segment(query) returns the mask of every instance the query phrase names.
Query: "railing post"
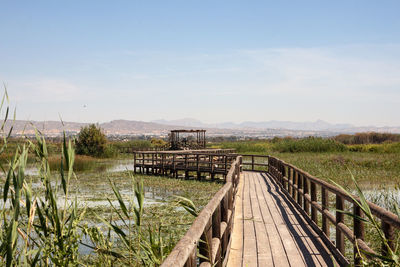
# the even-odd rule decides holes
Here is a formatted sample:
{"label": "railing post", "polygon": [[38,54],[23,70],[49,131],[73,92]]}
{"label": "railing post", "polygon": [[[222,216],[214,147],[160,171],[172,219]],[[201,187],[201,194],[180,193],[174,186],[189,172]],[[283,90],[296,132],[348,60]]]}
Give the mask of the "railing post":
{"label": "railing post", "polygon": [[254,171],[254,155],[251,155],[252,165],[252,171]]}
{"label": "railing post", "polygon": [[[310,181],[311,185],[311,200],[312,202],[316,202],[317,200],[317,195],[316,184],[314,182]],[[313,221],[317,224],[318,224],[318,221],[317,210],[312,204],[311,206],[311,217]]]}
{"label": "railing post", "polygon": [[329,212],[329,194],[327,190],[322,186],[321,188],[322,202],[322,211],[323,209],[322,216],[322,229],[323,231],[330,240],[330,232],[329,223],[327,218],[324,212],[327,211]]}
{"label": "railing post", "polygon": [[152,160],[151,158],[152,165],[152,169],[151,173],[154,174],[154,153],[150,154],[152,155]]}
{"label": "railing post", "polygon": [[134,172],[136,175],[137,170],[136,172],[136,154],[134,151],[133,155],[134,153]]}
{"label": "railing post", "polygon": [[355,239],[354,247],[353,251],[354,261],[355,266],[361,266],[361,257],[358,252],[360,251],[357,247],[357,239],[364,240],[364,222],[357,218],[359,218],[363,217],[363,214],[361,209],[355,202],[353,205],[353,220],[354,230],[353,228]]}
{"label": "railing post", "polygon": [[344,223],[344,216],[343,212],[344,208],[344,202],[343,198],[339,195],[336,195],[336,247],[344,256],[344,234],[343,234],[338,226],[339,223]]}
{"label": "railing post", "polygon": [[303,207],[307,215],[310,215],[310,210],[309,208],[310,204],[305,196],[309,194],[308,177],[304,175],[303,176]]}
{"label": "railing post", "polygon": [[284,178],[286,175],[286,168],[283,164],[282,171],[281,186],[282,187],[285,189],[286,187],[286,183]]}
{"label": "railing post", "polygon": [[195,247],[192,252],[188,259],[187,260],[185,264],[185,267],[196,267],[197,265],[197,248]]}
{"label": "railing post", "polygon": [[224,177],[226,177],[227,171],[227,155],[225,155],[224,158]]}
{"label": "railing post", "polygon": [[142,173],[146,172],[145,171],[145,156],[144,155],[146,154],[142,153]]}
{"label": "railing post", "polygon": [[[301,208],[303,205],[303,197],[300,191],[301,190],[299,189],[303,189],[303,175],[300,173],[298,173],[297,180],[297,202],[300,206]],[[304,194],[304,191],[302,190],[303,192]]]}
{"label": "railing post", "polygon": [[173,176],[177,177],[176,176],[176,161],[175,163],[176,154],[173,154],[172,166]]}
{"label": "railing post", "polygon": [[292,187],[292,183],[291,185],[292,181],[293,172],[292,168],[288,167],[288,191],[289,195],[292,195],[293,188]]}
{"label": "railing post", "polygon": [[[394,252],[395,248],[395,234],[394,227],[385,221],[383,219],[381,222],[381,227],[382,229],[388,244],[388,245],[393,252]],[[382,251],[384,255],[388,255],[388,248],[384,245],[386,244],[382,244]]]}
{"label": "railing post", "polygon": [[185,172],[185,179],[188,179],[189,178],[188,163],[188,154],[185,154],[185,162],[184,160],[185,168],[184,166]]}
{"label": "railing post", "polygon": [[221,221],[226,223],[226,228],[221,239],[221,254],[224,255],[225,255],[228,243],[228,236],[230,235],[229,231],[228,224],[227,225],[229,219],[228,216],[228,195],[226,194],[223,198],[221,202]]}
{"label": "railing post", "polygon": [[165,154],[162,154],[162,165],[161,163],[162,167],[161,165],[162,171],[162,175],[165,175]]}
{"label": "railing post", "polygon": [[200,259],[200,263],[208,261],[212,264],[212,218],[210,218],[201,236],[201,240],[199,243],[199,251],[200,255],[204,256],[206,258],[201,257]]}
{"label": "railing post", "polygon": [[[212,216],[212,237],[214,238],[218,238],[220,241],[221,235],[221,204],[219,204]],[[213,251],[216,251],[216,256],[214,261],[210,263],[215,264],[217,265],[215,266],[222,266],[221,257],[221,242],[220,243],[219,247],[212,247]]]}
{"label": "railing post", "polygon": [[293,174],[292,189],[292,197],[295,202],[296,200],[296,192],[295,187],[298,174],[297,170],[293,170]]}
{"label": "railing post", "polygon": [[210,156],[211,160],[211,178],[213,181],[215,177],[214,170],[214,163],[213,162],[214,158],[211,154]]}

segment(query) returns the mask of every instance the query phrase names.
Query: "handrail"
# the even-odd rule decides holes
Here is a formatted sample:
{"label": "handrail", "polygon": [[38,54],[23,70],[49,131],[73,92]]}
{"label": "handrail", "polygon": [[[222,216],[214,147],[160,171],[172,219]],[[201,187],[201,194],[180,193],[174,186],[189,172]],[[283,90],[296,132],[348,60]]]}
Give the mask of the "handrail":
{"label": "handrail", "polygon": [[[160,266],[164,267],[177,266],[197,266],[197,261],[205,265],[222,266],[223,261],[227,259],[227,253],[229,253],[230,240],[233,221],[235,195],[240,175],[241,156],[238,156],[232,164],[228,172],[225,185],[220,189],[203,209],[197,217],[185,235],[177,244],[169,255]],[[198,257],[197,250],[199,248],[199,253],[203,257]]]}
{"label": "handrail", "polygon": [[[162,265],[163,267],[170,266],[195,266],[199,263],[203,266],[225,266],[228,254],[234,213],[233,204],[242,166],[251,166],[252,171],[263,171],[255,169],[258,164],[268,172],[281,188],[288,198],[299,210],[302,215],[333,253],[340,265],[350,265],[350,260],[345,257],[345,236],[353,245],[353,252],[354,264],[357,266],[361,264],[360,252],[369,257],[371,253],[375,253],[364,240],[365,236],[364,223],[361,219],[364,215],[361,209],[353,199],[359,201],[358,197],[354,195],[349,196],[347,192],[275,157],[262,155],[239,155],[232,164],[226,178],[226,184],[221,188],[200,213],[186,234],[178,243]],[[381,220],[381,227],[390,247],[394,252],[395,246],[395,229],[400,229],[400,218],[391,212],[371,202],[367,202],[372,214]],[[346,225],[345,218],[348,214],[340,211],[346,210],[346,203],[352,205],[352,226]],[[335,239],[331,240],[330,231],[331,226],[336,227]],[[329,196],[332,193],[335,197],[335,202],[331,203]],[[251,162],[245,162],[242,158],[251,158]],[[335,208],[335,214],[331,213],[331,208]],[[383,252],[387,253],[386,248],[382,246]],[[258,163],[266,158],[267,162]],[[197,248],[202,256],[198,257]],[[321,218],[322,225],[317,224]]]}
{"label": "handrail", "polygon": [[[266,172],[268,169],[268,156],[266,155],[245,154],[242,154],[243,160],[242,164],[243,166],[243,170],[246,171],[257,171]],[[247,158],[250,158],[250,161],[246,161]],[[258,161],[256,160],[259,159]]]}
{"label": "handrail", "polygon": [[201,173],[209,173],[212,180],[214,180],[216,175],[222,175],[225,180],[225,178],[231,165],[237,156],[236,154],[226,153],[225,154],[215,153],[215,151],[203,152],[196,151],[180,152],[175,152],[166,151],[162,152],[136,152],[133,154],[134,172],[138,171],[144,173],[142,172],[157,174],[161,174],[165,175],[169,171],[174,177],[178,177],[178,171],[185,171],[185,178],[189,178],[189,172],[197,172],[197,179],[201,180]]}
{"label": "handrail", "polygon": [[[367,244],[364,240],[365,236],[364,223],[360,218],[364,216],[362,210],[353,199],[359,201],[358,197],[354,195],[350,197],[347,192],[335,186],[315,177],[300,169],[275,157],[269,156],[268,161],[269,166],[268,171],[277,182],[284,192],[296,205],[302,212],[304,216],[330,247],[339,259],[341,259],[341,264],[350,264],[349,260],[345,256],[345,237],[353,244],[354,250],[353,254],[355,266],[359,265],[361,262],[358,251],[365,254],[368,258],[368,253],[375,253]],[[395,247],[394,241],[395,237],[394,228],[400,229],[400,218],[391,212],[368,201],[368,205],[373,215],[380,219],[383,232],[388,242],[389,247],[394,251]],[[346,225],[344,220],[346,213],[342,212],[345,208],[345,201],[349,202],[352,206],[353,231]],[[329,193],[335,194],[335,215],[330,212]],[[336,226],[336,233],[335,244],[331,241],[329,224]],[[318,211],[322,216],[322,227],[318,226]],[[387,253],[386,248],[382,246],[384,253]],[[321,203],[317,200],[321,198]],[[321,188],[320,192],[317,187]]]}

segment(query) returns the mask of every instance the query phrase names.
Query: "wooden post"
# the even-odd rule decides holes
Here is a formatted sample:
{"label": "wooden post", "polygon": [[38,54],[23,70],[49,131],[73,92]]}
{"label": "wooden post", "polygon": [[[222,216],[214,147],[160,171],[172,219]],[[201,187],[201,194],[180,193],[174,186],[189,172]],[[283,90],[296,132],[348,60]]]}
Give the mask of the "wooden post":
{"label": "wooden post", "polygon": [[152,166],[152,168],[151,173],[154,174],[154,153],[151,154],[152,158],[151,160]]}
{"label": "wooden post", "polygon": [[[227,223],[229,218],[228,217],[228,195],[226,194],[222,200],[221,203],[221,221]],[[226,228],[222,238],[221,239],[221,254],[224,255],[225,255],[228,243],[228,237],[230,233],[228,231],[228,224]]]}
{"label": "wooden post", "polygon": [[330,232],[328,219],[324,213],[325,209],[327,211],[329,211],[328,202],[329,204],[329,194],[327,190],[322,186],[321,188],[322,202],[322,207],[323,211],[322,216],[322,229],[323,231],[330,240]]}
{"label": "wooden post", "polygon": [[[222,204],[219,204],[212,216],[212,237],[220,239],[221,231],[221,209],[220,205]],[[216,255],[215,259],[212,263],[219,267],[222,266],[221,257],[221,241],[220,244],[218,247],[212,247],[213,251],[216,251]]]}
{"label": "wooden post", "polygon": [[144,173],[145,169],[145,155],[146,154],[142,153],[142,173]]}
{"label": "wooden post", "polygon": [[192,252],[188,259],[187,260],[185,264],[185,267],[197,267],[197,247],[195,247]]}
{"label": "wooden post", "polygon": [[344,215],[342,211],[344,210],[344,202],[343,198],[339,195],[336,195],[336,248],[344,255],[345,244],[344,243],[344,235],[340,230],[340,229],[337,225],[340,223],[344,223]]}
{"label": "wooden post", "polygon": [[214,180],[215,178],[214,170],[213,157],[214,156],[210,155],[211,159],[211,179]]}
{"label": "wooden post", "polygon": [[251,161],[252,165],[251,170],[254,171],[254,155],[251,155]]}
{"label": "wooden post", "polygon": [[[317,200],[317,195],[316,184],[314,182],[310,181],[311,185],[311,200],[312,202],[316,202]],[[312,204],[311,209],[311,217],[314,222],[318,225],[318,221],[317,210]]]}
{"label": "wooden post", "polygon": [[303,197],[301,193],[300,194],[300,189],[303,189],[303,175],[299,173],[298,172],[297,181],[297,202],[300,206],[301,208],[303,205]]}
{"label": "wooden post", "polygon": [[296,200],[296,191],[294,186],[296,185],[297,176],[298,174],[296,170],[293,170],[293,175],[292,179],[293,177],[292,186],[292,197],[295,202]]}
{"label": "wooden post", "polygon": [[310,210],[309,208],[310,204],[307,200],[306,195],[310,194],[309,193],[308,181],[308,177],[304,175],[303,176],[303,207],[307,215],[310,215]]}
{"label": "wooden post", "polygon": [[176,155],[174,153],[173,156],[172,165],[172,169],[175,173],[175,159]]}
{"label": "wooden post", "polygon": [[227,155],[225,155],[224,158],[224,177],[226,177],[227,171],[227,164],[228,166],[227,161]]}
{"label": "wooden post", "polygon": [[[363,221],[360,220],[356,217],[363,217],[363,214],[361,209],[357,204],[353,204],[353,216],[354,214],[353,221],[354,229],[353,229],[355,237],[355,239],[356,243],[358,238],[359,239],[364,240],[364,225]],[[354,262],[355,266],[362,266],[361,263],[361,258],[358,252],[357,246],[354,244],[353,254],[354,256]]]}
{"label": "wooden post", "polygon": [[[382,229],[389,246],[392,251],[394,252],[395,248],[395,234],[394,227],[385,221],[383,219],[381,222],[381,227]],[[382,246],[382,252],[386,255],[388,254],[388,250],[386,246],[383,243]]]}
{"label": "wooden post", "polygon": [[162,175],[165,175],[165,154],[162,154],[162,160],[161,165],[162,171]]}
{"label": "wooden post", "polygon": [[293,188],[290,182],[292,182],[293,171],[292,168],[288,167],[288,191],[289,195],[292,195]]}
{"label": "wooden post", "polygon": [[136,172],[136,154],[134,151],[134,172],[136,175],[137,170]]}
{"label": "wooden post", "polygon": [[201,236],[201,242],[199,242],[199,252],[201,256],[202,254],[205,258],[200,257],[200,263],[207,261],[209,261],[211,264],[212,258],[212,223],[211,218],[210,218],[206,226],[202,235]]}

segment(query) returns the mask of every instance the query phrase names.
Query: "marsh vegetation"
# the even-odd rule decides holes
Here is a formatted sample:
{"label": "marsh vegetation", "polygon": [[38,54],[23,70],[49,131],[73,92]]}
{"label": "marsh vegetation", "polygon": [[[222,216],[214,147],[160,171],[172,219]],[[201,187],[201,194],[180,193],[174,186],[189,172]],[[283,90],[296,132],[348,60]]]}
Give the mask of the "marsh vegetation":
{"label": "marsh vegetation", "polygon": [[[35,142],[29,141],[16,147],[13,158],[5,158],[6,164],[2,178],[4,185],[2,192],[3,197],[1,230],[2,244],[0,251],[4,265],[8,266],[17,265],[70,266],[83,265],[108,266],[129,265],[133,266],[146,265],[159,265],[176,243],[187,230],[194,218],[183,209],[177,196],[188,197],[201,209],[222,185],[215,183],[205,183],[150,176],[134,176],[129,169],[129,161],[79,157],[82,164],[93,163],[93,169],[86,169],[73,172],[76,159],[72,142],[63,142],[60,155],[50,155],[45,140],[38,135]],[[96,169],[98,165],[105,166],[101,172]],[[121,171],[126,166],[127,170]]]}

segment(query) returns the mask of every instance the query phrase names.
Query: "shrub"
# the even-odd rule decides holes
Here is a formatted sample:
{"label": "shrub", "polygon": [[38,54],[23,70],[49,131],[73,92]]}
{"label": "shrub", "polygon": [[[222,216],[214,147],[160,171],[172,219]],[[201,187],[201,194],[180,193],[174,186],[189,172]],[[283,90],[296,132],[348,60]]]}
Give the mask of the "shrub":
{"label": "shrub", "polygon": [[357,133],[353,135],[346,134],[342,134],[334,137],[335,140],[342,143],[347,144],[381,144],[387,142],[400,142],[400,134],[384,133],[370,132],[366,132],[368,133]]}
{"label": "shrub", "polygon": [[155,138],[153,138],[152,137],[151,142],[152,147],[157,148],[165,148],[168,144],[167,142],[161,139]]}
{"label": "shrub", "polygon": [[90,124],[89,126],[82,127],[79,133],[78,138],[76,141],[76,153],[82,155],[97,156],[95,157],[103,156],[106,150],[107,140],[106,136],[102,131],[100,127],[99,127],[94,124]]}

